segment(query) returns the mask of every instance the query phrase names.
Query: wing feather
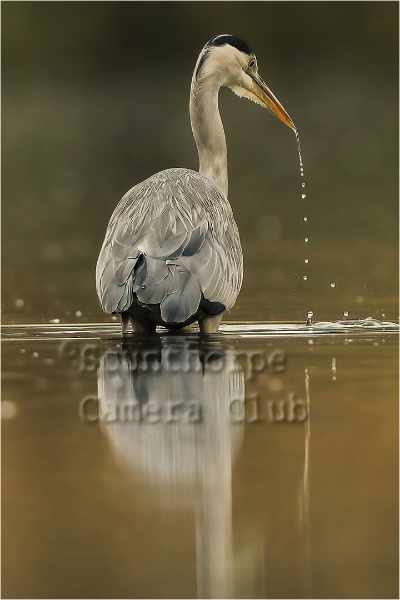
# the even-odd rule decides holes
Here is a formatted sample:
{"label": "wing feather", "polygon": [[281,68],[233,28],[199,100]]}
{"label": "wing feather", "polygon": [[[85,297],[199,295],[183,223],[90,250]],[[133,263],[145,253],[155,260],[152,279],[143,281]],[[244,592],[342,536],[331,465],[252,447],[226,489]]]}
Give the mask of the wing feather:
{"label": "wing feather", "polygon": [[178,322],[196,311],[202,295],[208,300],[220,302],[228,309],[232,307],[240,290],[242,279],[242,254],[237,226],[229,203],[210,180],[196,172],[185,169],[171,169],[161,172],[135,186],[124,195],[111,217],[96,267],[96,286],[101,305],[106,312],[121,312],[129,310],[135,292],[142,303],[161,303],[162,316]]}

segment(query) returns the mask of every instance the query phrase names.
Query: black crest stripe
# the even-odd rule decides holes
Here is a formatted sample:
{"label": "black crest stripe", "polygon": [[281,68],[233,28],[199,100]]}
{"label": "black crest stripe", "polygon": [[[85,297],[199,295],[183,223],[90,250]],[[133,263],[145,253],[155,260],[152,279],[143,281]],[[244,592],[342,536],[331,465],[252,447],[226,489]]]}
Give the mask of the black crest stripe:
{"label": "black crest stripe", "polygon": [[228,44],[249,55],[253,53],[252,48],[244,41],[234,36],[226,34],[216,36],[210,40],[207,44],[209,46],[222,46]]}
{"label": "black crest stripe", "polygon": [[224,34],[215,36],[208,41],[204,48],[203,53],[200,59],[196,70],[195,77],[197,79],[203,65],[206,60],[210,50],[213,47],[217,47],[225,45],[230,45],[235,48],[244,53],[250,55],[254,53],[251,47],[244,41],[236,37],[229,34]]}

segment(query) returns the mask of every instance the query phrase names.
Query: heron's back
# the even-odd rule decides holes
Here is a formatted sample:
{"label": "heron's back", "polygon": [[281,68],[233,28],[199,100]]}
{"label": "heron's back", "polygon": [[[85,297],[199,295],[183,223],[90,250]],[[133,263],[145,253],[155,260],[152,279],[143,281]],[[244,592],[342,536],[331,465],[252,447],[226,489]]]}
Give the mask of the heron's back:
{"label": "heron's back", "polygon": [[140,311],[140,318],[148,318],[167,325],[179,325],[195,319],[199,310],[215,314],[234,305],[242,283],[242,254],[238,230],[229,202],[218,190],[212,181],[194,171],[178,168],[163,171],[136,185],[125,194],[115,209],[109,223],[103,245],[98,260],[96,274],[97,291],[103,310],[110,313]]}

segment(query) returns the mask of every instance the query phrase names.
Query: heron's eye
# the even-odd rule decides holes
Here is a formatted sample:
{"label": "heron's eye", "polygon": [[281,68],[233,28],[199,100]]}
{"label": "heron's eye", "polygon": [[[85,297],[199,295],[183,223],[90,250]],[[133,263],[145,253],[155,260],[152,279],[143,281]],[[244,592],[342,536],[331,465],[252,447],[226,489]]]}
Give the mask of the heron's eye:
{"label": "heron's eye", "polygon": [[257,59],[253,58],[249,61],[248,65],[248,69],[253,70],[256,66],[256,60]]}

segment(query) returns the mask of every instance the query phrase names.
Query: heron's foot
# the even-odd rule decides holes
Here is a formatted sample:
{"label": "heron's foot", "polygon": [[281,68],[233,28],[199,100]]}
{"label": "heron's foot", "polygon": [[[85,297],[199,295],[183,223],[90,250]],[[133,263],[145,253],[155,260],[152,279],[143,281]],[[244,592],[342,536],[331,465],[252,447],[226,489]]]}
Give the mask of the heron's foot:
{"label": "heron's foot", "polygon": [[125,313],[124,313],[120,315],[122,316],[121,317],[122,335],[126,335],[129,333],[129,329],[131,321],[129,315]]}
{"label": "heron's foot", "polygon": [[146,334],[150,334],[154,333],[156,329],[156,325],[150,322],[134,321],[128,314],[124,313],[121,314],[122,334],[124,336],[130,333],[130,328],[132,331],[132,333]]}
{"label": "heron's foot", "polygon": [[219,314],[202,319],[199,323],[200,332],[206,334],[210,334],[217,333],[223,317],[224,312]]}

